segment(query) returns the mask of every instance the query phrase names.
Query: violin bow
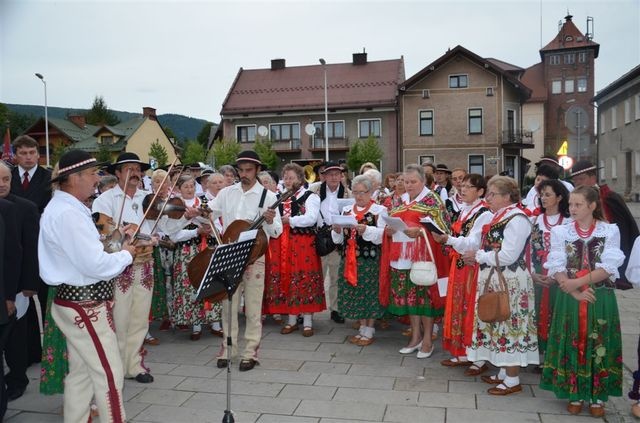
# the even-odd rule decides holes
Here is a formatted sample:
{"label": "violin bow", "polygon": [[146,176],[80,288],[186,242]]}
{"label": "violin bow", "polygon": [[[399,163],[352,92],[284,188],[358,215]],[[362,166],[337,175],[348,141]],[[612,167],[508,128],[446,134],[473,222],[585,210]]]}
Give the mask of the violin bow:
{"label": "violin bow", "polygon": [[222,245],[223,244],[221,238],[221,236],[216,227],[212,216],[213,214],[214,213],[209,213],[208,217],[211,225],[214,236],[218,245]]}
{"label": "violin bow", "polygon": [[125,179],[123,193],[124,194],[117,221],[116,226],[116,230],[118,230],[119,229],[122,222],[123,213],[126,200],[126,191],[130,177],[131,169],[127,169],[127,173]]}
{"label": "violin bow", "polygon": [[[184,168],[180,170],[180,171],[178,176],[172,186],[168,195],[161,208],[157,218],[155,220],[150,235],[154,232],[165,209],[169,201],[171,192],[174,190],[180,177],[184,171]],[[153,205],[156,198],[160,190],[154,196],[150,204],[151,205],[147,210],[147,211],[143,217],[143,223],[148,212]],[[165,177],[165,178],[160,186],[161,187],[163,186],[167,176],[169,175],[169,171]]]}

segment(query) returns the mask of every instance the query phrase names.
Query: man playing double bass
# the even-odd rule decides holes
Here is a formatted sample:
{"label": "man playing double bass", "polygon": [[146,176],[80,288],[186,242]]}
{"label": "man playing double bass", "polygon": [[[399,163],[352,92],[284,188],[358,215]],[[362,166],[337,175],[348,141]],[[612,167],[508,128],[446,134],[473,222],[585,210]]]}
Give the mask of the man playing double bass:
{"label": "man playing double bass", "polygon": [[[209,202],[214,218],[221,216],[224,232],[234,220],[246,220],[253,221],[263,215],[265,222],[262,227],[268,237],[278,237],[282,232],[282,224],[278,210],[268,208],[277,201],[275,194],[263,187],[257,180],[257,174],[264,167],[255,151],[244,151],[237,156],[236,163],[240,182],[225,188],[220,191],[215,199]],[[229,329],[228,313],[230,305],[228,299],[223,300],[223,311],[222,316],[225,338],[230,333],[232,341],[232,356],[237,356],[238,326],[238,306],[240,296],[244,291],[246,324],[244,335],[246,345],[240,356],[239,371],[247,371],[253,369],[258,362],[258,349],[262,332],[261,314],[264,284],[265,259],[263,255],[245,269],[242,279],[232,300],[231,308],[232,312],[231,333]],[[227,366],[226,342],[223,337],[221,348],[217,356],[217,367],[222,368]]]}

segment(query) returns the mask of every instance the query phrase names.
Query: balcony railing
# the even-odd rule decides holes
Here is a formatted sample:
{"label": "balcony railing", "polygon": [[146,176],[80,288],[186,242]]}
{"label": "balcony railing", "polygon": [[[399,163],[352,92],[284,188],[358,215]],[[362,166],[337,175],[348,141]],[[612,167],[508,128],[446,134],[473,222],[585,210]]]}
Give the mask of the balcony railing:
{"label": "balcony railing", "polygon": [[[348,138],[329,138],[329,149],[344,149],[349,147],[349,142]],[[312,149],[325,149],[325,140],[322,138],[314,137],[312,143]]]}
{"label": "balcony railing", "polygon": [[290,150],[298,152],[301,148],[301,139],[292,139],[290,140],[282,140],[272,141],[272,149],[276,151],[285,152]]}
{"label": "balcony railing", "polygon": [[522,148],[534,148],[533,135],[531,131],[511,130],[507,130],[502,132],[502,143],[503,147]]}

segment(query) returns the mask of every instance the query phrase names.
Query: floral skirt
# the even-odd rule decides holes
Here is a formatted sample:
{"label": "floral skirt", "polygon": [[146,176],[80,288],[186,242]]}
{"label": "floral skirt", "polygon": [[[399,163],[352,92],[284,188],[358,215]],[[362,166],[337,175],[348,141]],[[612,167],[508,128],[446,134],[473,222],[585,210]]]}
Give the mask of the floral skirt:
{"label": "floral skirt", "polygon": [[557,291],[554,311],[540,385],[542,389],[553,391],[558,398],[567,399],[571,401],[607,401],[609,396],[622,396],[622,352],[620,323],[617,303],[614,290],[607,288],[595,288],[596,303],[588,305],[584,355],[582,360],[578,352],[580,343],[579,328],[579,303],[572,296],[561,291]]}
{"label": "floral skirt", "polygon": [[440,304],[437,284],[430,287],[414,285],[409,278],[410,269],[402,270],[390,268],[390,291],[389,304],[387,310],[391,313],[399,316],[408,315],[417,315],[429,317],[441,317],[444,313],[444,309]]}
{"label": "floral skirt", "polygon": [[276,262],[280,260],[281,237],[269,239],[269,245],[266,253],[265,262],[265,283],[262,308],[262,314],[278,314],[287,312],[287,300],[286,293],[282,286],[280,279],[280,265]]}
{"label": "floral skirt", "polygon": [[344,257],[340,263],[339,269],[338,286],[338,309],[342,316],[351,319],[362,319],[379,318],[383,316],[385,311],[379,301],[379,260],[362,258],[357,260],[357,284],[355,287],[345,280],[344,275]]}
{"label": "floral skirt", "polygon": [[[509,292],[511,316],[505,322],[487,323],[480,320],[477,315],[477,307],[474,313],[474,327],[470,346],[467,350],[467,357],[472,361],[487,360],[497,367],[514,366],[526,366],[530,364],[539,364],[539,356],[535,315],[535,302],[533,282],[529,271],[518,267],[514,272],[506,268],[503,272]],[[480,296],[486,280],[490,272],[488,267],[480,271],[478,279],[478,292],[476,298]],[[494,272],[492,288],[497,289],[497,273]]]}
{"label": "floral skirt", "polygon": [[[453,356],[457,357],[466,355],[466,348],[470,345],[473,329],[473,316],[475,309],[476,293],[477,283],[474,274],[474,266],[463,266],[465,267],[455,269],[449,278],[448,284],[444,318],[443,321],[443,348],[449,351]],[[454,260],[451,267],[455,266]]]}
{"label": "floral skirt", "polygon": [[46,315],[44,321],[44,328],[41,367],[39,391],[43,394],[48,395],[60,394],[64,393],[64,380],[69,371],[68,358],[66,339],[64,335],[56,324],[51,314],[51,308],[57,292],[57,287],[50,286],[47,300],[46,311]]}
{"label": "floral skirt", "polygon": [[168,317],[165,273],[162,265],[160,247],[154,247],[153,251],[154,275],[154,282],[151,307],[151,318],[154,320],[161,320]]}

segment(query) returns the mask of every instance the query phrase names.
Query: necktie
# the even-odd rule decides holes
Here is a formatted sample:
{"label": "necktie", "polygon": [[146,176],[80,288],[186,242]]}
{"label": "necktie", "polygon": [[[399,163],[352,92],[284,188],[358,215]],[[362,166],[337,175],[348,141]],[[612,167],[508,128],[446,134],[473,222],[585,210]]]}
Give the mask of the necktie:
{"label": "necktie", "polygon": [[22,185],[23,191],[24,191],[28,190],[29,186],[29,173],[24,171]]}

